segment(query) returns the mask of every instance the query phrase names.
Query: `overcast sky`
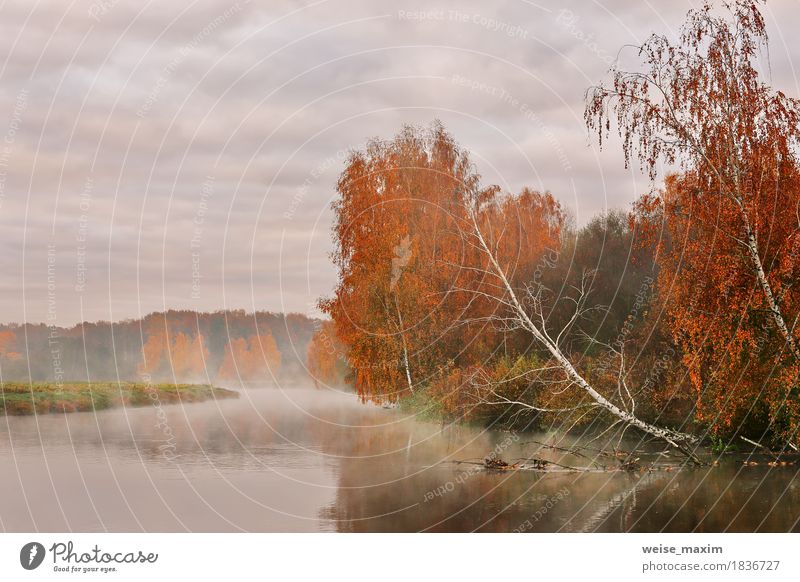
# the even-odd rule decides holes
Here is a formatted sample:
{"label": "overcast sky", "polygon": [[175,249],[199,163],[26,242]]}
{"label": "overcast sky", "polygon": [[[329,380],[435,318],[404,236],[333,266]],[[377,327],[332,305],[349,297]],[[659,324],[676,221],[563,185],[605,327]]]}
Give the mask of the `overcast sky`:
{"label": "overcast sky", "polygon": [[[33,321],[69,325],[82,320],[119,320],[169,308],[213,309],[236,308],[315,313],[315,300],[332,289],[337,275],[329,261],[332,188],[346,152],[373,137],[390,137],[405,123],[426,124],[438,117],[473,156],[485,180],[515,192],[525,185],[552,191],[581,223],[606,208],[623,208],[651,186],[639,172],[625,170],[618,146],[596,151],[582,122],[585,87],[604,78],[609,62],[623,44],[641,42],[650,32],[675,32],[691,3],[626,1],[384,2],[371,0],[146,2],[125,0],[0,2],[0,321]],[[797,0],[771,1],[765,10],[771,35],[772,84],[793,96],[800,95],[793,63],[800,54],[800,5]]]}

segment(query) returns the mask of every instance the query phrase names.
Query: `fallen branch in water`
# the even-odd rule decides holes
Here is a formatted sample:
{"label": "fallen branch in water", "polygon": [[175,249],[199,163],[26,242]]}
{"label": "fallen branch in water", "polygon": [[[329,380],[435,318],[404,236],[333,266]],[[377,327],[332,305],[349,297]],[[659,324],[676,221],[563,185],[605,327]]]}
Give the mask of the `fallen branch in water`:
{"label": "fallen branch in water", "polygon": [[[644,469],[640,462],[640,457],[630,458],[623,460],[618,457],[619,465],[612,466],[604,465],[594,462],[595,467],[576,467],[537,457],[520,457],[510,463],[498,458],[487,457],[480,461],[473,459],[443,461],[439,464],[450,462],[458,465],[465,464],[476,466],[490,472],[495,471],[529,471],[545,473],[561,472],[565,471],[574,472],[616,472],[620,471],[637,472]],[[674,467],[668,466],[660,468],[651,465],[647,471],[671,471]],[[631,455],[623,455],[628,457]]]}
{"label": "fallen branch in water", "polygon": [[767,447],[757,442],[740,435],[740,439],[756,447],[765,451],[777,461],[778,461],[780,457],[774,453]]}
{"label": "fallen branch in water", "polygon": [[634,472],[640,470],[642,466],[637,462],[641,459],[638,457],[620,462],[620,469],[630,472]]}
{"label": "fallen branch in water", "polygon": [[516,464],[511,465],[505,461],[499,458],[490,457],[486,457],[483,462],[484,468],[492,470],[507,470],[514,469],[518,466]]}
{"label": "fallen branch in water", "polygon": [[586,459],[593,464],[606,469],[606,467],[590,456],[579,451],[588,451],[599,457],[614,459],[619,461],[624,464],[620,459],[625,458],[629,458],[634,455],[645,456],[661,456],[674,455],[675,451],[671,449],[667,449],[662,451],[648,451],[640,449],[634,449],[630,451],[620,450],[611,451],[587,446],[587,445],[576,444],[569,448],[561,447],[545,443],[533,439],[519,444],[535,444],[548,449],[569,454]]}
{"label": "fallen branch in water", "polygon": [[589,468],[578,468],[560,464],[556,462],[533,457],[529,458],[520,458],[516,461],[533,461],[532,469],[534,470],[547,471],[547,466],[552,465],[571,471],[581,472],[593,470]]}
{"label": "fallen branch in water", "polygon": [[[584,458],[591,462],[595,462],[589,456],[584,454],[578,451],[583,447],[570,448],[566,448],[544,443],[536,440],[531,440],[529,441],[525,441],[519,444],[521,445],[530,444],[536,444],[541,446],[541,447],[565,453]],[[606,454],[601,451],[597,451],[602,454]]]}

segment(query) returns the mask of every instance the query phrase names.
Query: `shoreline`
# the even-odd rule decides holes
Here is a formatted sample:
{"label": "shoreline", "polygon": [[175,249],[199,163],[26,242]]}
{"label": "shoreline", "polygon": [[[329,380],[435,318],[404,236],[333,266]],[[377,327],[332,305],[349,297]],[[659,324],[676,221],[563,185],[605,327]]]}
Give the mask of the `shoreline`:
{"label": "shoreline", "polygon": [[156,403],[167,404],[201,402],[218,399],[239,398],[239,392],[206,384],[145,383],[141,382],[71,382],[60,384],[44,383],[2,382],[0,386],[0,416],[26,416],[36,414],[53,414],[95,411],[127,406],[140,407]]}

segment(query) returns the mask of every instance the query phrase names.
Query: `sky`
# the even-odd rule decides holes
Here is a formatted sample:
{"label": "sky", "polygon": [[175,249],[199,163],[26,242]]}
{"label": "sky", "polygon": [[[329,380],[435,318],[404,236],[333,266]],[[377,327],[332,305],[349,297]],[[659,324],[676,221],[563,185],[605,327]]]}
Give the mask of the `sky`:
{"label": "sky", "polygon": [[[389,139],[406,123],[427,125],[437,118],[471,154],[484,181],[516,193],[524,186],[553,192],[580,225],[604,209],[624,208],[653,185],[637,168],[625,169],[619,144],[613,141],[599,151],[583,123],[584,91],[605,78],[622,45],[641,43],[652,32],[674,35],[687,10],[699,2],[596,1],[396,2],[358,0],[149,2],[121,0],[9,0],[0,5],[0,321],[70,325],[82,321],[119,321],[166,309],[249,309],[318,314],[315,301],[333,290],[337,274],[329,259],[336,180],[348,153],[375,137]],[[773,86],[791,96],[800,96],[794,63],[800,56],[800,1],[770,1],[764,9],[771,40],[767,73]]]}

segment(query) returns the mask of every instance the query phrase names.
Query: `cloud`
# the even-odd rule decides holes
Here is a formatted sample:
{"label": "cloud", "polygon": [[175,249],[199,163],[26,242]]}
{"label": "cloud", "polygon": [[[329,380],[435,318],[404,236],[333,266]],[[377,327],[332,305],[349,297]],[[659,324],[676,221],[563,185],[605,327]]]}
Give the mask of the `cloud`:
{"label": "cloud", "polygon": [[[641,42],[652,31],[675,31],[690,3],[649,4],[615,0],[601,2],[508,0],[490,5],[475,1],[444,2],[216,0],[176,3],[97,0],[27,2],[15,0],[0,7],[0,134],[14,133],[0,161],[0,267],[4,276],[0,307],[5,321],[46,321],[48,314],[47,257],[56,257],[55,324],[70,324],[80,319],[118,320],[166,307],[271,309],[308,312],[317,296],[330,292],[336,275],[328,259],[333,188],[347,152],[374,136],[391,137],[403,123],[427,123],[438,117],[472,153],[485,179],[516,192],[525,185],[553,191],[582,222],[607,207],[623,207],[651,186],[639,173],[624,169],[621,155],[613,143],[602,153],[589,140],[582,122],[584,90],[602,77],[621,44]],[[787,0],[768,4],[766,13],[772,35],[771,82],[789,94],[799,93],[793,63],[800,54],[800,41],[795,40],[793,4]],[[191,298],[192,269],[199,265],[202,276],[199,297]],[[86,271],[86,285],[76,291],[78,262]]]}

